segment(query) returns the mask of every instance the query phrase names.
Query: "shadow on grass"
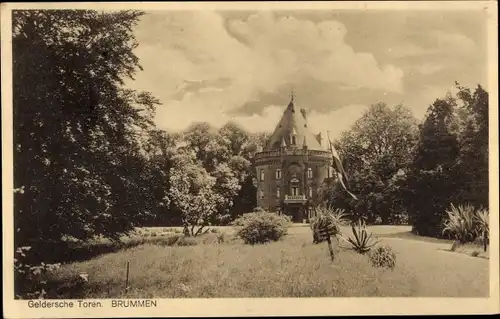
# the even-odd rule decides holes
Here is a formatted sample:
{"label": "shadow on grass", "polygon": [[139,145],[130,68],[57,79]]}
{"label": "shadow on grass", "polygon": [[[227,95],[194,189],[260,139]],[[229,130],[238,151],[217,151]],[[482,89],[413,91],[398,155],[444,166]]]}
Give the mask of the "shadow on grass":
{"label": "shadow on grass", "polygon": [[450,243],[450,245],[453,241],[453,240],[441,238],[428,237],[424,236],[420,236],[415,234],[410,231],[404,231],[406,232],[402,232],[387,234],[378,234],[377,237],[382,238],[388,238],[405,239],[418,241],[432,243],[438,243],[445,244]]}
{"label": "shadow on grass", "polygon": [[440,249],[437,250],[441,251],[451,253],[461,254],[462,255],[473,258],[479,258],[489,260],[489,256],[483,251],[480,252],[476,250],[471,251],[463,250],[456,250],[440,248]]}
{"label": "shadow on grass", "polygon": [[198,243],[199,239],[187,238],[182,235],[176,234],[172,234],[167,236],[149,237],[129,237],[119,240],[113,241],[105,239],[82,243],[78,243],[64,242],[56,244],[46,244],[40,243],[32,249],[26,259],[25,263],[30,264],[30,263],[37,264],[41,261],[48,264],[53,263],[68,263],[85,261],[103,255],[129,249],[146,244],[152,244],[162,246],[175,246],[173,245],[186,246],[192,245]]}

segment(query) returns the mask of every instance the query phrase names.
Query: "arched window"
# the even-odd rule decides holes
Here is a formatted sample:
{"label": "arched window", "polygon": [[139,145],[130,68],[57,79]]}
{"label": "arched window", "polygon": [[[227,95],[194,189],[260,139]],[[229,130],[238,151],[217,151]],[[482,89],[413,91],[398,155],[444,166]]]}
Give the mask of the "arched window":
{"label": "arched window", "polygon": [[281,169],[276,169],[276,179],[281,179],[281,175],[282,173]]}
{"label": "arched window", "polygon": [[281,197],[280,189],[278,186],[276,189],[276,195],[278,199]]}
{"label": "arched window", "polygon": [[308,179],[312,179],[313,177],[313,173],[312,168],[308,168],[307,171],[307,175]]}
{"label": "arched window", "polygon": [[264,169],[261,169],[260,172],[260,181],[264,181],[265,175]]}
{"label": "arched window", "polygon": [[310,186],[308,190],[309,198],[312,198],[313,196],[313,188],[311,187]]}

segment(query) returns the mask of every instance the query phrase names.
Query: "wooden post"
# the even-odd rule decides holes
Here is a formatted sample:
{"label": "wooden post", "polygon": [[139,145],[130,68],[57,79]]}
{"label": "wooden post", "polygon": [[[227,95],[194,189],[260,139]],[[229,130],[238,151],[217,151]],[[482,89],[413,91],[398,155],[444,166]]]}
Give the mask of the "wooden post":
{"label": "wooden post", "polygon": [[128,291],[129,274],[129,261],[127,261],[126,272],[126,276],[125,291]]}
{"label": "wooden post", "polygon": [[328,236],[326,237],[329,250],[332,262],[334,261],[334,253],[333,249],[330,235],[326,235]]}

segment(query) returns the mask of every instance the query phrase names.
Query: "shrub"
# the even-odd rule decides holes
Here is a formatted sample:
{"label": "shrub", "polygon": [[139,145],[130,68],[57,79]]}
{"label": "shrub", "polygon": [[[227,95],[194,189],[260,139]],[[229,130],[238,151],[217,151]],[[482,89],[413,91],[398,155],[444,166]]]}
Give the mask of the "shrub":
{"label": "shrub", "polygon": [[352,249],[359,253],[364,254],[370,251],[378,242],[373,239],[372,233],[368,234],[366,230],[366,226],[365,222],[359,219],[357,223],[357,228],[353,223],[352,230],[354,237],[350,237],[346,240],[350,245]]}
{"label": "shrub", "polygon": [[327,232],[332,236],[336,236],[341,234],[340,230],[340,226],[344,226],[347,225],[348,221],[345,214],[343,209],[333,209],[329,207],[316,207],[317,216],[311,219],[310,224],[311,229],[313,233],[313,243],[317,243],[321,242],[326,239],[320,236],[320,232]]}
{"label": "shrub", "polygon": [[375,267],[384,267],[392,269],[395,267],[396,261],[396,255],[394,251],[392,250],[390,246],[380,246],[374,250],[369,253],[369,256],[371,264]]}
{"label": "shrub", "polygon": [[447,217],[443,224],[443,229],[442,233],[451,235],[462,244],[469,242],[473,242],[477,234],[475,211],[474,207],[471,205],[461,205],[457,207],[451,204],[451,208],[446,211]]}
{"label": "shrub", "polygon": [[277,241],[287,234],[288,227],[290,226],[291,220],[289,216],[274,214],[276,213],[262,212],[256,212],[252,213],[249,213],[242,216],[235,220],[233,224],[240,227],[237,232],[237,235],[247,244],[259,244],[273,241]]}
{"label": "shrub", "polygon": [[481,240],[483,244],[484,250],[486,253],[489,240],[489,212],[486,210],[480,210],[475,213],[476,228],[477,234],[478,236]]}

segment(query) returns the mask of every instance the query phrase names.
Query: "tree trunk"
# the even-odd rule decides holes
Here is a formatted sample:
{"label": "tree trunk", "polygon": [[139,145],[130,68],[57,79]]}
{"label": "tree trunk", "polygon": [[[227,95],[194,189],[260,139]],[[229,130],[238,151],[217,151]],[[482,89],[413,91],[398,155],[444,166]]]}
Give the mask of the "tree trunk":
{"label": "tree trunk", "polygon": [[330,236],[326,236],[328,237],[326,238],[330,254],[332,262],[334,261],[334,253],[332,245],[331,238]]}

